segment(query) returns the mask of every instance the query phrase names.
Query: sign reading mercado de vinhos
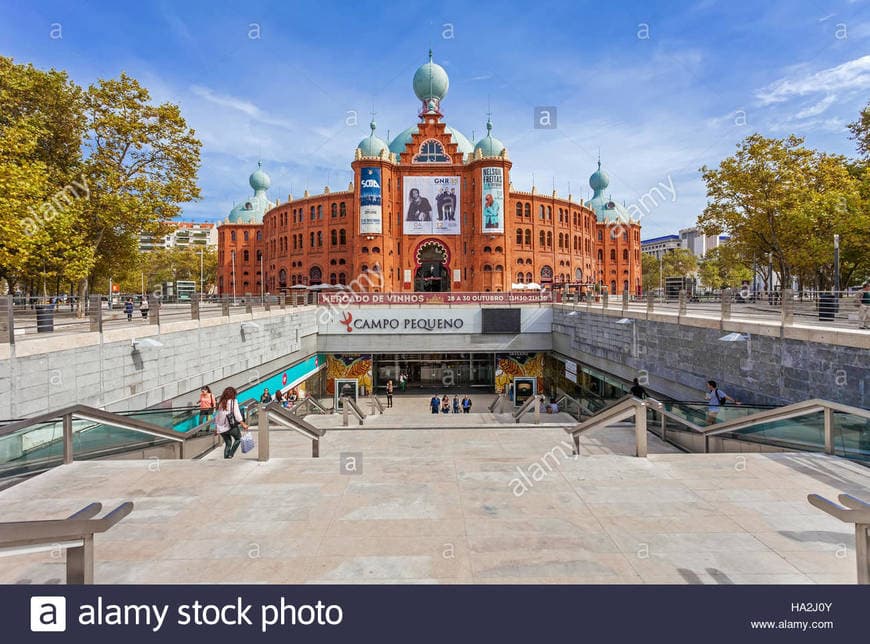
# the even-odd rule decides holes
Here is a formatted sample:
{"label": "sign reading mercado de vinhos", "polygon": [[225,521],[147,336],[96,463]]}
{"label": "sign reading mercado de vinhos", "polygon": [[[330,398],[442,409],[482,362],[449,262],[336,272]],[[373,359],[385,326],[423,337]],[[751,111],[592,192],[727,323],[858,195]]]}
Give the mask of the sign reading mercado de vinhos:
{"label": "sign reading mercado de vinhos", "polygon": [[319,300],[322,304],[337,305],[362,304],[397,305],[420,304],[447,305],[456,304],[492,304],[547,303],[554,301],[552,292],[533,292],[525,293],[503,292],[489,292],[479,293],[475,292],[435,293],[360,293],[350,292],[330,293],[324,292],[319,294]]}
{"label": "sign reading mercado de vinhos", "polygon": [[456,176],[407,176],[403,178],[403,205],[404,219],[403,233],[407,235],[427,234],[456,235],[460,234],[460,178]]}
{"label": "sign reading mercado de vinhos", "polygon": [[382,206],[381,173],[380,168],[374,167],[361,167],[359,221],[361,234],[382,234]]}

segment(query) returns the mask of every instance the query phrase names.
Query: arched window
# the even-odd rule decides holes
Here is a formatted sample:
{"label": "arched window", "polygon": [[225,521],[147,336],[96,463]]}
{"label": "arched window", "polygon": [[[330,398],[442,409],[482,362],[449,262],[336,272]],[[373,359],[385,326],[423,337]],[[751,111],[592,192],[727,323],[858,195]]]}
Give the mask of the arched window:
{"label": "arched window", "polygon": [[530,246],[532,245],[532,233],[531,229],[526,229],[525,232],[525,245]]}
{"label": "arched window", "polygon": [[364,246],[361,250],[362,253],[365,254],[369,254],[369,248],[366,246]]}
{"label": "arched window", "polygon": [[539,246],[542,247],[542,248],[546,246],[545,242],[546,240],[545,233],[542,229],[540,232],[539,230]]}
{"label": "arched window", "polygon": [[616,292],[616,282],[615,280],[611,280],[610,285],[610,292],[611,294],[615,294]]}
{"label": "arched window", "polygon": [[[558,248],[562,249],[563,245],[563,234],[559,232],[558,237]],[[561,216],[561,208],[560,210],[560,218]]]}
{"label": "arched window", "polygon": [[610,252],[610,259],[611,261],[615,261],[616,259],[616,251],[615,249],[611,249]]}
{"label": "arched window", "polygon": [[603,241],[603,232],[602,230],[598,230],[598,241]]}
{"label": "arched window", "polygon": [[523,206],[521,202],[517,202],[515,209],[517,218],[521,218],[523,214]]}
{"label": "arched window", "polygon": [[230,237],[231,241],[236,241],[236,232],[237,231],[233,230],[231,231],[230,232]]}
{"label": "arched window", "polygon": [[379,254],[380,252],[380,248],[376,246],[372,248],[371,252],[374,254]]}
{"label": "arched window", "polygon": [[548,248],[552,248],[553,242],[553,238],[552,233],[553,232],[549,231],[546,234],[547,240],[547,244],[546,244]]}
{"label": "arched window", "polygon": [[322,246],[323,239],[323,235],[322,231],[318,231],[317,234],[317,245],[318,247]]}
{"label": "arched window", "polygon": [[517,273],[516,281],[521,284],[524,283],[524,273],[520,271],[520,272]]}
{"label": "arched window", "polygon": [[500,246],[496,246],[494,250],[494,252],[498,254],[503,252],[503,248]]}
{"label": "arched window", "polygon": [[315,216],[316,212],[315,206],[312,205],[310,208],[310,220],[313,221],[315,220]]}
{"label": "arched window", "polygon": [[503,272],[504,270],[504,269],[503,265],[499,265],[501,264],[497,265],[496,264],[495,271],[498,272]]}
{"label": "arched window", "polygon": [[345,285],[346,283],[346,275],[344,272],[340,272],[342,273],[339,273],[338,278],[339,284]]}
{"label": "arched window", "polygon": [[346,243],[346,233],[345,229],[340,229],[339,232],[339,244],[341,245],[345,245]]}
{"label": "arched window", "polygon": [[518,258],[517,260],[517,264],[519,265],[523,265],[524,263],[524,262],[523,258]]}
{"label": "arched window", "polygon": [[545,215],[545,207],[541,204],[539,207],[539,218],[544,221]]}
{"label": "arched window", "polygon": [[322,205],[317,205],[317,219],[322,219]]}
{"label": "arched window", "polygon": [[524,216],[530,219],[531,215],[531,207],[530,203],[525,203],[524,208]]}
{"label": "arched window", "polygon": [[523,241],[523,233],[522,229],[516,229],[516,241],[517,245],[522,245]]}
{"label": "arched window", "polygon": [[332,203],[330,208],[331,212],[331,217],[333,218],[337,217],[338,212],[338,208],[336,203]]}
{"label": "arched window", "polygon": [[578,268],[575,269],[575,281],[581,282],[583,278],[583,273],[582,269],[578,267]]}
{"label": "arched window", "polygon": [[344,258],[340,258],[338,263],[340,264],[338,265],[344,265],[346,264],[346,260]]}
{"label": "arched window", "polygon": [[486,264],[485,266],[484,264],[483,271],[486,272],[492,272],[492,266],[488,264]]}
{"label": "arched window", "polygon": [[491,253],[492,251],[491,247],[487,246],[486,245],[483,249],[483,252],[486,253]]}
{"label": "arched window", "polygon": [[282,268],[279,272],[279,286],[281,287],[285,287],[287,282],[287,274],[286,269]]}
{"label": "arched window", "polygon": [[547,215],[546,219],[549,221],[553,220],[552,219],[552,208],[551,206],[547,206]]}
{"label": "arched window", "polygon": [[331,245],[337,245],[338,241],[338,234],[337,232],[335,229],[331,230],[330,237]]}
{"label": "arched window", "polygon": [[531,265],[532,264],[532,260],[531,258],[527,258],[525,262],[527,265]]}
{"label": "arched window", "polygon": [[249,256],[249,252],[248,250],[244,250],[243,253],[243,262],[247,263],[247,261],[248,263],[250,258]]}
{"label": "arched window", "polygon": [[330,265],[333,266],[337,264],[337,260],[334,258],[330,260]]}
{"label": "arched window", "polygon": [[317,284],[321,283],[322,279],[322,272],[320,268],[315,266],[310,269],[309,274],[309,284]]}
{"label": "arched window", "polygon": [[332,285],[336,285],[337,283],[337,277],[336,273],[331,273],[330,276],[330,284]]}
{"label": "arched window", "polygon": [[603,250],[599,249],[598,252],[598,261],[601,262],[603,261]]}
{"label": "arched window", "polygon": [[312,232],[310,232],[310,247],[313,248],[314,248],[315,244],[315,234],[312,230]]}
{"label": "arched window", "polygon": [[623,261],[628,261],[628,254],[629,256],[628,250],[624,249],[622,254],[623,258]]}
{"label": "arched window", "polygon": [[446,163],[451,161],[450,157],[446,153],[441,143],[433,138],[422,143],[417,154],[412,159],[412,163]]}
{"label": "arched window", "polygon": [[533,281],[533,277],[531,272],[527,272],[526,275],[526,281],[527,283],[531,283]]}

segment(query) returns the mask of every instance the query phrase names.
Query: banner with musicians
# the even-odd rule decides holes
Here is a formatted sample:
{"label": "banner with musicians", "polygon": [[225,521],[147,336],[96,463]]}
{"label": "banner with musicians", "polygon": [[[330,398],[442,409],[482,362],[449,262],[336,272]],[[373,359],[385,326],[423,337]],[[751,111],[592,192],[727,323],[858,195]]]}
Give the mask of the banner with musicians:
{"label": "banner with musicians", "polygon": [[404,234],[412,234],[460,235],[460,176],[406,176],[403,180],[403,206]]}

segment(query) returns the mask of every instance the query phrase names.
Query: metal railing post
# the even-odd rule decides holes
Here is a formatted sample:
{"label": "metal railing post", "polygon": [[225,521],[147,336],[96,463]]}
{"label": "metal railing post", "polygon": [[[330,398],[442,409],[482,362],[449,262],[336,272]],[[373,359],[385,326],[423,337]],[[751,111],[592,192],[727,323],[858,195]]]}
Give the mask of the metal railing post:
{"label": "metal railing post", "polygon": [[159,325],[160,321],[160,299],[153,296],[148,296],[149,308],[148,310],[149,324],[154,325]]}
{"label": "metal railing post", "polygon": [[340,400],[342,403],[342,422],[343,426],[347,427],[349,423],[349,406],[346,399],[345,401],[344,396]]}
{"label": "metal railing post", "polygon": [[230,313],[230,301],[224,298],[221,302],[221,315],[224,317],[229,317]]}
{"label": "metal railing post", "polygon": [[192,297],[190,302],[191,306],[191,320],[200,320],[200,303],[198,297]]}
{"label": "metal railing post", "polygon": [[0,310],[0,343],[5,343],[14,344],[14,300],[12,295],[0,297],[0,302],[2,302],[2,310]]}
{"label": "metal railing post", "polygon": [[667,421],[666,416],[662,413],[660,413],[661,419],[661,438],[663,442],[666,441],[666,435]]}
{"label": "metal railing post", "polygon": [[857,584],[862,585],[870,585],[870,504],[848,494],[839,494],[838,499],[840,505],[816,494],[810,494],[807,498],[810,504],[845,523],[853,523],[855,532],[855,551]]}
{"label": "metal railing post", "polygon": [[654,312],[654,292],[650,290],[647,294],[647,313],[650,314]]}
{"label": "metal railing post", "polygon": [[281,294],[280,296],[279,294],[279,306],[281,310],[286,309],[286,296],[285,294]]}
{"label": "metal railing post", "polygon": [[312,440],[312,457],[315,458],[319,458],[319,438],[316,438]]}
{"label": "metal railing post", "polygon": [[782,325],[792,325],[794,321],[794,293],[793,289],[782,289],[781,314],[781,321]]}
{"label": "metal railing post", "polygon": [[89,296],[88,299],[89,308],[88,313],[91,332],[95,332],[102,333],[103,329],[103,322],[102,315],[101,300],[99,296]]}
{"label": "metal railing post", "polygon": [[259,402],[257,419],[258,429],[258,461],[264,462],[269,461],[270,455],[270,431],[268,413],[265,404]]}
{"label": "metal railing post", "polygon": [[635,409],[636,448],[636,456],[646,458],[648,452],[647,429],[647,409],[645,403],[637,403]]}
{"label": "metal railing post", "polygon": [[270,311],[271,309],[271,304],[270,300],[268,296],[264,296],[263,301],[264,310],[266,311]]}
{"label": "metal railing post", "polygon": [[678,316],[682,317],[687,314],[687,295],[685,289],[680,289],[679,293]]}
{"label": "metal railing post", "polygon": [[249,314],[252,313],[252,304],[251,299],[252,297],[250,293],[245,293],[245,312]]}
{"label": "metal railing post", "polygon": [[69,548],[66,555],[66,572],[67,584],[94,584],[94,539],[93,534],[83,536],[83,544],[77,547]]}
{"label": "metal railing post", "polygon": [[722,291],[721,298],[721,320],[728,320],[731,318],[732,304],[732,292],[730,288],[727,288]]}
{"label": "metal railing post", "polygon": [[541,403],[543,399],[543,396],[535,396],[534,415],[534,424],[540,424],[540,409]]}
{"label": "metal railing post", "polygon": [[834,421],[834,413],[832,408],[824,408],[824,431],[825,453],[830,455],[834,455],[833,429]]}
{"label": "metal railing post", "polygon": [[622,297],[622,310],[624,314],[628,309],[629,303],[629,294],[628,290],[623,290]]}
{"label": "metal railing post", "polygon": [[602,291],[602,309],[606,309],[608,308],[609,298],[609,294],[607,290]]}
{"label": "metal railing post", "polygon": [[857,579],[857,584],[866,585],[870,584],[870,524],[862,523],[855,523]]}
{"label": "metal railing post", "polygon": [[67,414],[63,416],[62,424],[63,432],[63,460],[64,464],[68,464],[72,463],[74,459],[73,446],[73,433],[72,414]]}

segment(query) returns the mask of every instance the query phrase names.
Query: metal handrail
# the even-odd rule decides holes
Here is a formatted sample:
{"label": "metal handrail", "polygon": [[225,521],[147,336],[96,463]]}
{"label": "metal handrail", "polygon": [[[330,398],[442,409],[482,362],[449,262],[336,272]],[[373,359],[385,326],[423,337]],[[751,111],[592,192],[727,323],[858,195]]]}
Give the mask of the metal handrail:
{"label": "metal handrail", "polygon": [[529,397],[519,410],[515,410],[512,415],[516,422],[520,422],[520,418],[528,411],[530,407],[539,403],[543,400],[543,395],[539,394],[535,394],[534,396]]}
{"label": "metal handrail", "polygon": [[[257,413],[258,429],[260,430],[259,443],[259,461],[269,461],[269,441],[270,421],[274,421],[286,429],[290,429],[299,433],[312,441],[312,457],[319,458],[319,441],[326,434],[326,429],[319,428],[299,418],[275,400],[265,405],[257,405]],[[267,413],[261,413],[261,409]]]}
{"label": "metal handrail", "polygon": [[295,403],[286,409],[291,413],[296,413],[306,405],[315,407],[321,414],[328,414],[332,412],[324,406],[312,396],[308,396],[299,400]]}
{"label": "metal handrail", "polygon": [[348,425],[348,410],[352,411],[357,418],[360,425],[364,424],[366,414],[359,408],[354,400],[348,396],[341,396],[340,401],[342,402],[343,422],[344,427]]}
{"label": "metal handrail", "polygon": [[842,506],[816,494],[810,494],[807,498],[811,505],[844,522],[854,524],[856,553],[857,583],[863,585],[870,584],[870,504],[848,494],[840,494],[838,499]]}
{"label": "metal handrail", "polygon": [[372,415],[374,415],[376,408],[380,414],[383,414],[385,410],[383,403],[379,400],[375,394],[371,394],[370,399],[371,404],[372,408]]}
{"label": "metal handrail", "polygon": [[134,507],[132,502],[124,502],[100,519],[93,519],[102,509],[101,503],[93,503],[72,514],[66,519],[56,520],[24,521],[0,523],[0,555],[30,554],[48,549],[54,551],[59,547],[67,550],[66,570],[67,584],[94,584],[94,534],[105,532],[131,513]]}
{"label": "metal handrail", "polygon": [[603,427],[627,420],[633,416],[635,421],[636,457],[647,457],[647,418],[646,411],[648,399],[642,400],[631,395],[622,398],[613,405],[600,411],[592,417],[571,427],[567,427],[563,430],[572,437],[574,445],[574,454],[579,456],[579,443],[580,435],[586,431]]}
{"label": "metal handrail", "polygon": [[500,403],[503,399],[504,395],[503,393],[498,393],[492,403],[488,407],[488,412],[494,413],[496,407],[500,405]]}

